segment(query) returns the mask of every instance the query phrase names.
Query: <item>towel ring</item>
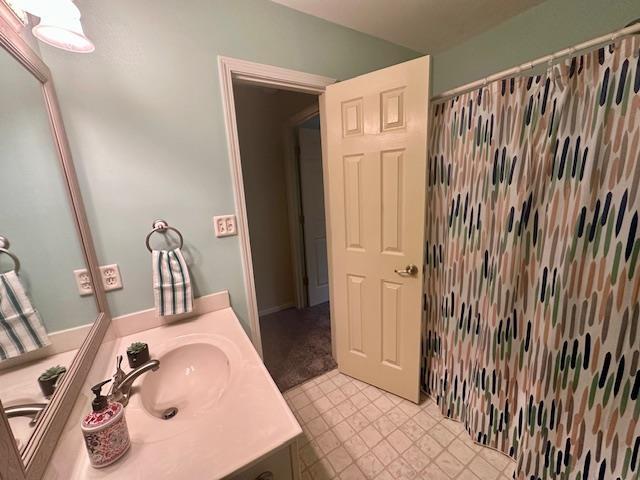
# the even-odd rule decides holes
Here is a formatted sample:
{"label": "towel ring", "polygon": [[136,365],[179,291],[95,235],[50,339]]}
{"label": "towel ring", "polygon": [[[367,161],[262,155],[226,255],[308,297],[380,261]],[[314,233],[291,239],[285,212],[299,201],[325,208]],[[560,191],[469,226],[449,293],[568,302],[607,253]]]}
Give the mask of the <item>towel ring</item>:
{"label": "towel ring", "polygon": [[17,274],[20,269],[20,262],[17,256],[8,250],[10,246],[9,240],[5,236],[0,236],[0,253],[3,253],[9,256],[13,260],[14,264],[14,270]]}
{"label": "towel ring", "polygon": [[151,252],[153,251],[150,245],[150,239],[153,234],[157,232],[160,233],[165,233],[168,231],[173,231],[178,235],[180,242],[179,248],[183,248],[183,237],[179,230],[174,227],[169,226],[167,222],[164,220],[159,219],[154,221],[152,226],[152,230],[147,236],[145,241],[147,249]]}

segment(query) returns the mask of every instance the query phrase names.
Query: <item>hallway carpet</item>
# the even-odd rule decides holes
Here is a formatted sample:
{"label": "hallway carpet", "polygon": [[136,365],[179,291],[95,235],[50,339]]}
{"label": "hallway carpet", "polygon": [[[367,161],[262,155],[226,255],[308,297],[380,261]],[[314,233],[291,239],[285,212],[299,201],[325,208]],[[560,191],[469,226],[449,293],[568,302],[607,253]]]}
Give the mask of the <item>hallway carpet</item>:
{"label": "hallway carpet", "polygon": [[264,363],[279,389],[283,392],[310,379],[336,368],[336,364],[331,355],[331,337],[329,303],[324,303],[319,305],[302,309],[291,308],[260,317],[261,334],[263,347]]}

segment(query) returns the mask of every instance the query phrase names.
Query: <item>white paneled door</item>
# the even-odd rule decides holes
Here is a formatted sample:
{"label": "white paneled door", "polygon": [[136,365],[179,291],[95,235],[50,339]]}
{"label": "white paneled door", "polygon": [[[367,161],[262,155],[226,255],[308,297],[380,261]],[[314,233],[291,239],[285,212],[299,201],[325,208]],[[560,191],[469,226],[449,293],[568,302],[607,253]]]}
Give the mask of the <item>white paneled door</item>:
{"label": "white paneled door", "polygon": [[328,268],[326,230],[324,203],[322,159],[321,138],[319,129],[300,128],[298,132],[300,151],[299,159],[300,167],[301,198],[303,215],[305,254],[308,299],[309,307],[329,301]]}
{"label": "white paneled door", "polygon": [[339,371],[415,402],[419,401],[419,389],[426,181],[427,131],[430,57],[424,57],[329,86],[324,95],[324,118],[326,133],[325,181],[329,181],[327,205],[331,239],[331,274],[337,358]]}

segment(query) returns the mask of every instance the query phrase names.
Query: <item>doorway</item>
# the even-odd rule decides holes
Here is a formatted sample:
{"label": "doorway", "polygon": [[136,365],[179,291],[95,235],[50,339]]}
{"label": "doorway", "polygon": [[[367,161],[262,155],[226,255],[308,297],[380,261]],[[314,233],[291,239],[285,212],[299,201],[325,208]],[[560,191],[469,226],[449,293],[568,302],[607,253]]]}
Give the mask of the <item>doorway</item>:
{"label": "doorway", "polygon": [[336,364],[332,356],[325,216],[322,174],[322,155],[318,95],[233,81],[234,104],[255,289],[264,363],[281,392],[335,368]]}

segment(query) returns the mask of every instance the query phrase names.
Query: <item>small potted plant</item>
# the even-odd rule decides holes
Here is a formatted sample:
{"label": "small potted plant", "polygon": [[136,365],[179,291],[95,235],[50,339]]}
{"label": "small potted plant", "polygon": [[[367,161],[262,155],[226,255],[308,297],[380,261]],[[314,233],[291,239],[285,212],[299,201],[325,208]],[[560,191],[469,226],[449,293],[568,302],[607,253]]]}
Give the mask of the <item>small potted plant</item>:
{"label": "small potted plant", "polygon": [[38,379],[39,386],[44,396],[48,398],[53,394],[57,383],[61,376],[66,372],[66,368],[62,366],[58,365],[53,367],[48,368],[45,372],[42,373]]}
{"label": "small potted plant", "polygon": [[136,368],[141,365],[150,360],[150,356],[148,346],[146,343],[140,342],[133,342],[127,349],[127,355],[129,366],[132,368]]}

